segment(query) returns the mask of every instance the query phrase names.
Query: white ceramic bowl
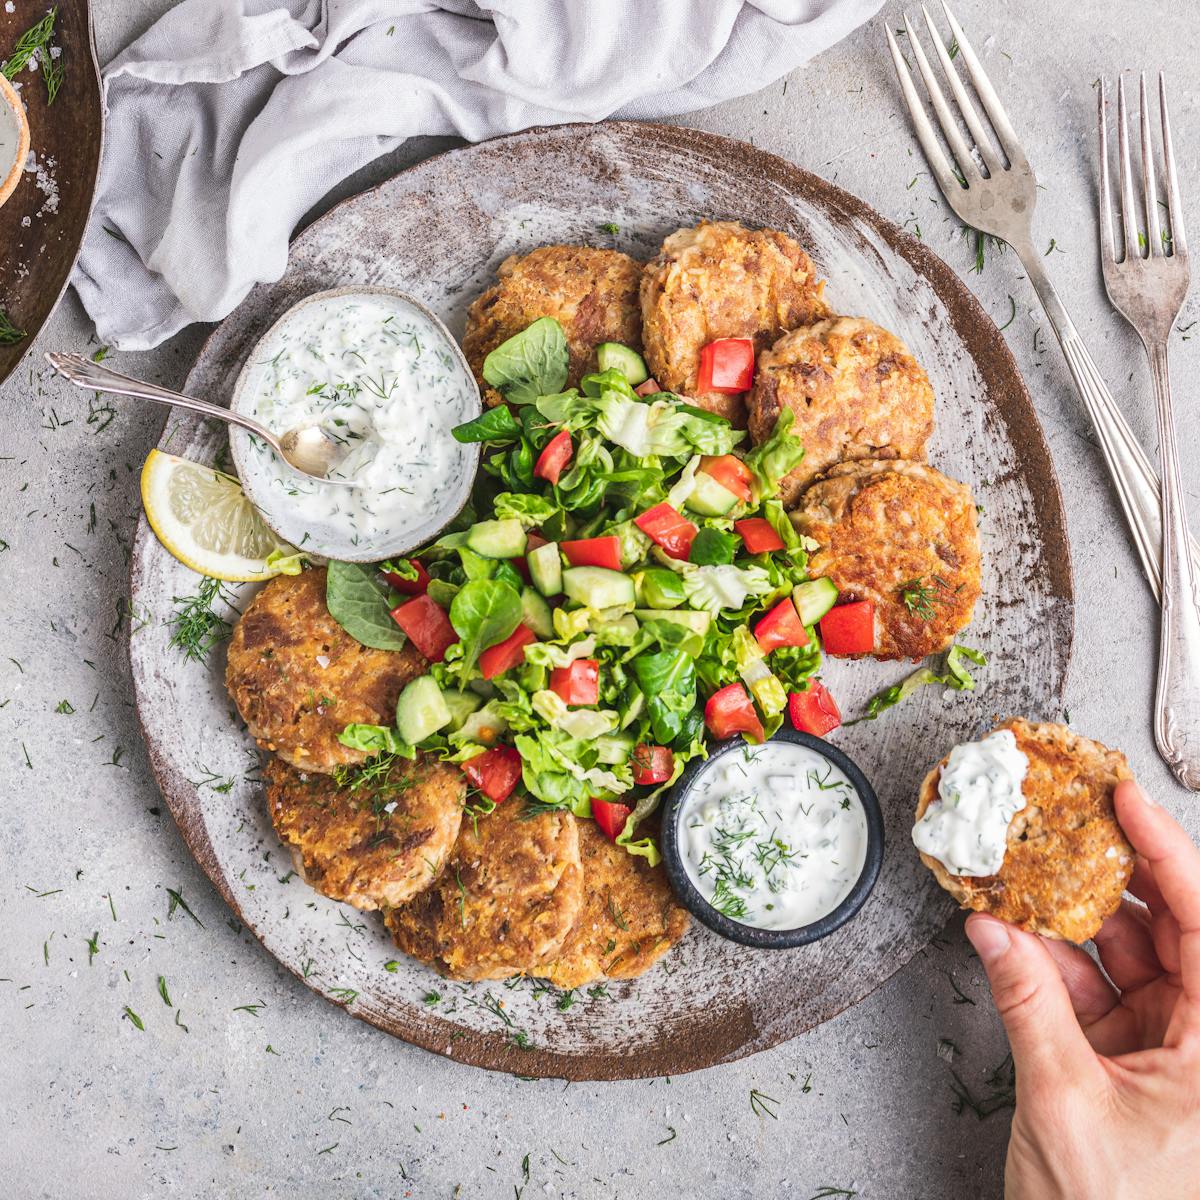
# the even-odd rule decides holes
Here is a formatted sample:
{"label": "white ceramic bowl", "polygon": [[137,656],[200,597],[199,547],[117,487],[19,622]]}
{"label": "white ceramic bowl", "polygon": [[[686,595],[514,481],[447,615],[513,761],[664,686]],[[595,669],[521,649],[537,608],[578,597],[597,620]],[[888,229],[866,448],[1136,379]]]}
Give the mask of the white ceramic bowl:
{"label": "white ceramic bowl", "polygon": [[[286,500],[265,487],[270,476],[252,467],[250,435],[231,426],[230,439],[235,469],[246,493],[272,531],[289,544],[300,546],[320,557],[344,561],[373,562],[402,555],[435,538],[463,508],[469,498],[477,471],[481,448],[478,443],[454,443],[455,457],[451,473],[452,486],[437,510],[418,515],[404,532],[356,543],[332,530],[324,529],[286,509]],[[239,374],[230,403],[232,410],[255,417],[254,395],[270,348],[279,334],[306,306],[326,300],[383,297],[427,319],[442,336],[474,404],[469,401],[462,420],[471,420],[482,412],[478,386],[461,348],[440,319],[421,303],[397,289],[364,286],[337,288],[314,293],[287,310],[255,344]],[[277,459],[281,474],[289,471],[287,464]]]}

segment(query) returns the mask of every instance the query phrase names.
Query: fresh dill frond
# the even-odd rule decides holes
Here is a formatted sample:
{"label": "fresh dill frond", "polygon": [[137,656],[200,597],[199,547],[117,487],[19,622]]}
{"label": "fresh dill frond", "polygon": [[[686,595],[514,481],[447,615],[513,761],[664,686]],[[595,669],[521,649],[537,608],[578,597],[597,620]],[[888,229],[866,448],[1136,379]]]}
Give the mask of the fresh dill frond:
{"label": "fresh dill frond", "polygon": [[51,53],[51,43],[57,18],[58,6],[54,5],[41,20],[21,35],[8,58],[0,66],[0,73],[11,81],[34,60],[40,65],[47,90],[48,104],[52,104],[61,86],[65,72],[61,57],[57,58]]}
{"label": "fresh dill frond", "polygon": [[214,611],[214,601],[231,605],[232,594],[222,581],[205,576],[195,595],[188,597],[173,596],[175,611],[166,623],[173,628],[170,645],[181,650],[185,658],[192,661],[203,662],[214,647],[230,636],[232,629],[231,623]]}
{"label": "fresh dill frond", "polygon": [[930,582],[926,583],[923,577],[918,577],[901,585],[899,590],[902,601],[908,612],[927,622],[935,616],[934,605],[945,603],[948,595],[953,591],[940,576],[930,576]]}
{"label": "fresh dill frond", "polygon": [[26,332],[15,326],[4,310],[0,308],[0,345],[10,345],[18,343],[26,337]]}

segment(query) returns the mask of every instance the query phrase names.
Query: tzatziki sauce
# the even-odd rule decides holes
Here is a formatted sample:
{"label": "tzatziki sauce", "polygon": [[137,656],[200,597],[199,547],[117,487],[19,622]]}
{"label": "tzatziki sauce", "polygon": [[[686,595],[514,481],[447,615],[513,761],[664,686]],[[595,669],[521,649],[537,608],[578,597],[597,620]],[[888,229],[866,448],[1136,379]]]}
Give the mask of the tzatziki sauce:
{"label": "tzatziki sauce", "polygon": [[1021,789],[1028,767],[1028,757],[1018,748],[1012,730],[998,730],[979,740],[954,747],[939,777],[937,798],[932,801],[911,832],[916,848],[941,862],[952,875],[981,877],[998,873],[1004,861],[1009,825],[1016,813],[1027,805]]}
{"label": "tzatziki sauce", "polygon": [[370,548],[411,547],[437,514],[448,520],[455,512],[446,508],[470,486],[476,448],[455,442],[451,429],[479,412],[478,391],[460,353],[447,334],[418,307],[387,293],[363,293],[322,297],[303,304],[278,323],[257,348],[239,395],[238,409],[278,434],[299,426],[318,425],[351,449],[329,477],[356,480],[356,488],[332,485],[295,473],[263,441],[240,431],[243,486],[276,531],[296,547],[337,558],[339,548],[353,547],[361,560]]}
{"label": "tzatziki sauce", "polygon": [[4,183],[11,172],[21,148],[20,125],[17,114],[5,96],[0,96],[0,184]]}
{"label": "tzatziki sauce", "polygon": [[855,887],[865,865],[868,836],[865,812],[854,784],[836,765],[812,749],[782,740],[728,752],[697,776],[679,818],[679,846],[687,875],[709,904],[729,918],[761,929],[790,930],[809,925],[835,910]]}

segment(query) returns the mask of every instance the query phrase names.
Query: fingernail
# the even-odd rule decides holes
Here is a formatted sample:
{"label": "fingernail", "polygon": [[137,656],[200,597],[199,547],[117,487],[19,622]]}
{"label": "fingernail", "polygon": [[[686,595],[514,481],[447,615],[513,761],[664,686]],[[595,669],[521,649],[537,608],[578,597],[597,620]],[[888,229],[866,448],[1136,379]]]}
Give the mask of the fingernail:
{"label": "fingernail", "polygon": [[1122,781],[1120,785],[1125,791],[1134,793],[1137,797],[1145,806],[1153,808],[1158,807],[1156,803],[1151,798],[1140,786],[1134,779]]}
{"label": "fingernail", "polygon": [[985,966],[993,962],[1007,952],[1011,945],[1011,940],[1008,929],[1003,923],[993,919],[978,918],[967,922],[966,928],[967,935]]}

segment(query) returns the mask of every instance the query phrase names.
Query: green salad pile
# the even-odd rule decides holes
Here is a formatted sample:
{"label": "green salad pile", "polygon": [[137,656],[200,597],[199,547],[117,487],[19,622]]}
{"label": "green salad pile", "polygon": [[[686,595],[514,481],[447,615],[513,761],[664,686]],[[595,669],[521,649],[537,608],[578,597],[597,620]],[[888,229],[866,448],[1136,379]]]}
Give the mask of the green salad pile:
{"label": "green salad pile", "polygon": [[[808,580],[806,547],[778,500],[779,484],[804,456],[785,407],[770,438],[751,450],[727,420],[654,388],[637,353],[614,344],[600,347],[600,370],[567,391],[568,347],[559,322],[544,317],[488,355],[483,374],[507,401],[453,431],[458,441],[482,443],[482,465],[470,505],[443,536],[406,558],[371,568],[333,562],[328,575],[329,611],[360,641],[395,650],[409,637],[432,665],[400,695],[396,726],[351,725],[340,735],[343,744],[373,754],[412,756],[426,750],[463,766],[486,811],[515,791],[528,806],[592,816],[628,851],[657,862],[657,848],[636,831],[689,761],[706,754],[706,736],[769,737],[783,722],[790,694],[807,690],[822,657],[814,625],[837,595],[829,580]],[[765,649],[750,627],[784,600],[803,643]]]}

